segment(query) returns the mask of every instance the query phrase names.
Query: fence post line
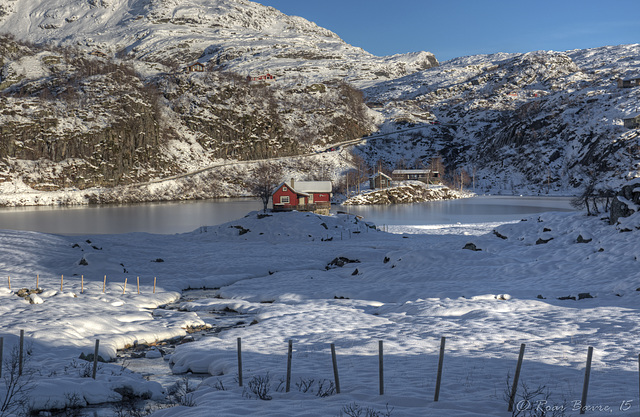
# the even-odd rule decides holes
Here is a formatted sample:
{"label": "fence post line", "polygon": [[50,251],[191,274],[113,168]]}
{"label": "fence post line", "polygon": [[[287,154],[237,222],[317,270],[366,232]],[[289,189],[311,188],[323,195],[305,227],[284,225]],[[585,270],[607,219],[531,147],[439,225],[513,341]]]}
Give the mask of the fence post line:
{"label": "fence post line", "polygon": [[3,357],[3,353],[4,337],[0,337],[0,377],[2,377],[2,371]]}
{"label": "fence post line", "polygon": [[379,342],[379,391],[380,395],[384,395],[384,376],[383,355],[383,342],[381,339]]}
{"label": "fence post line", "polygon": [[95,381],[96,378],[97,368],[98,357],[99,345],[99,339],[96,339],[94,353],[94,358],[93,364],[92,377]]}
{"label": "fence post line", "polygon": [[288,342],[288,347],[287,366],[286,387],[286,393],[290,392],[291,373],[292,363],[292,342],[291,338]]}
{"label": "fence post line", "polygon": [[593,347],[589,346],[588,351],[585,373],[581,402],[580,413],[578,414],[585,414],[586,408],[588,389],[590,376],[591,366],[593,351]]}
{"label": "fence post line", "polygon": [[333,343],[329,346],[331,347],[332,360],[334,376],[336,388],[336,393],[340,395],[340,386],[338,370],[336,354],[335,350],[335,346]]}
{"label": "fence post line", "polygon": [[21,376],[23,371],[23,363],[24,343],[24,330],[20,330],[19,349],[19,376]]}
{"label": "fence post line", "polygon": [[509,401],[508,411],[511,412],[513,411],[513,407],[517,391],[517,387],[519,380],[520,373],[525,349],[525,343],[521,343],[520,350],[516,370],[514,377],[513,384]]}
{"label": "fence post line", "polygon": [[241,339],[239,336],[237,339],[237,345],[238,365],[238,378],[239,386],[242,387],[243,385],[242,363],[241,344]]}
{"label": "fence post line", "polygon": [[442,376],[443,365],[445,345],[446,338],[443,336],[441,339],[438,366],[436,384],[434,398],[434,402],[437,402],[439,399],[439,395]]}

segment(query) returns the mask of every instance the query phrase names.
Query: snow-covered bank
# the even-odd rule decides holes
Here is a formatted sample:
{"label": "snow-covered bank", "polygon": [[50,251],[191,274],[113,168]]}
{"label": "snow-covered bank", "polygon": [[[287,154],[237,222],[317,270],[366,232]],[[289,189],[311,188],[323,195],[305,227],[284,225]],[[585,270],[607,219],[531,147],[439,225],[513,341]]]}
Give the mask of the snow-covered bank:
{"label": "snow-covered bank", "polygon": [[[211,373],[193,395],[193,407],[181,406],[159,411],[157,416],[346,415],[357,407],[395,416],[508,416],[504,394],[508,376],[513,374],[521,342],[528,346],[521,378],[531,390],[544,386],[549,394],[548,405],[566,406],[566,415],[577,414],[574,401],[580,400],[588,346],[595,347],[588,405],[611,408],[609,415],[628,415],[627,404],[638,407],[637,374],[640,287],[638,229],[626,233],[600,219],[577,213],[544,213],[516,223],[472,225],[464,235],[457,224],[446,234],[443,229],[413,228],[423,234],[387,234],[350,215],[323,216],[307,213],[275,213],[265,216],[255,212],[233,222],[177,235],[132,234],[71,237],[8,231],[0,232],[0,276],[11,276],[12,290],[2,288],[0,335],[10,347],[22,328],[34,348],[29,363],[39,371],[36,391],[57,383],[60,401],[73,391],[90,398],[79,383],[89,379],[63,373],[81,352],[92,353],[94,339],[101,339],[101,354],[109,354],[112,347],[180,334],[185,326],[198,323],[197,312],[227,308],[255,314],[255,324],[177,347],[170,360],[176,372]],[[181,288],[220,287],[217,299],[183,304],[181,313],[151,314],[151,308],[174,299]],[[445,364],[439,402],[433,401],[440,337],[447,337]],[[30,304],[14,294],[16,288],[33,287],[39,272],[43,304]],[[322,397],[333,380],[330,346],[336,347],[341,393]],[[269,377],[271,402],[257,399],[249,384]],[[288,340],[293,342],[291,393],[279,389],[286,372]],[[385,395],[378,392],[378,343],[384,341]],[[96,391],[111,393],[111,365],[104,365]],[[237,387],[237,338],[242,337],[244,388]],[[108,276],[108,289],[102,294],[103,276]],[[124,277],[128,277],[127,293],[122,295]],[[135,284],[138,275],[142,284],[139,296]],[[80,275],[84,276],[84,293],[80,291]],[[157,277],[156,294],[152,292],[153,277]],[[155,383],[148,391],[160,395]],[[462,249],[470,242],[476,250]],[[64,273],[64,290],[59,288]]]}
{"label": "snow-covered bank", "polygon": [[371,190],[362,193],[351,197],[341,204],[348,205],[375,205],[396,204],[417,203],[429,201],[444,200],[471,197],[473,193],[454,190],[442,185],[428,185],[419,181],[404,181],[399,184],[388,188]]}

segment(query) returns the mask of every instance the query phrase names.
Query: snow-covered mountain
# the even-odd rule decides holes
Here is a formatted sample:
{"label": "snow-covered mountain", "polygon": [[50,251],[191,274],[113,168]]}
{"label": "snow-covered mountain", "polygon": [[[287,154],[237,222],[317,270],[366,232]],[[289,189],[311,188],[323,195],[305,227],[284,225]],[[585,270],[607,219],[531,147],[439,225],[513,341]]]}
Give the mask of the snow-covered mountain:
{"label": "snow-covered mountain", "polygon": [[[587,183],[596,183],[598,189],[615,188],[638,172],[640,141],[637,130],[624,127],[623,119],[637,115],[640,88],[618,88],[617,79],[640,77],[640,44],[561,52],[544,51],[462,57],[439,64],[430,52],[377,57],[344,42],[339,36],[300,17],[287,16],[270,7],[244,0],[161,0],[145,1],[99,0],[0,0],[0,32],[12,35],[0,38],[0,169],[3,204],[46,204],[54,202],[127,201],[243,195],[247,168],[237,161],[311,154],[337,143],[374,133],[354,150],[372,167],[423,166],[440,154],[451,178],[471,178],[478,191],[517,193],[576,193]],[[307,158],[281,160],[289,175],[338,180],[354,162],[348,149]],[[203,72],[184,72],[187,65],[202,63]],[[113,186],[145,183],[144,187],[124,191]],[[270,73],[276,80],[249,81]],[[70,197],[70,187],[80,190]]]}
{"label": "snow-covered mountain", "polygon": [[[630,177],[639,176],[640,160],[640,131],[624,127],[623,120],[639,114],[640,88],[622,88],[618,86],[618,79],[640,78],[640,44],[561,52],[540,51],[523,54],[499,54],[464,57],[445,62],[439,66],[365,89],[368,100],[382,112],[388,121],[419,127],[403,134],[387,136],[384,141],[372,140],[361,149],[370,161],[382,160],[392,165],[402,159],[408,166],[425,161],[440,152],[451,171],[465,170],[484,191],[541,193],[552,192],[574,192],[593,180],[599,189],[616,188]],[[428,125],[435,116],[440,125]]]}
{"label": "snow-covered mountain", "polygon": [[319,80],[338,78],[361,84],[374,80],[391,79],[436,65],[435,56],[426,52],[378,57],[345,43],[336,34],[300,17],[288,16],[271,7],[245,0],[44,0],[0,0],[0,32],[10,33],[18,38],[37,43],[53,43],[60,46],[77,47],[150,63],[160,63],[181,67],[194,61],[211,62],[223,69],[243,75],[261,75],[268,72],[280,78],[313,78]]}

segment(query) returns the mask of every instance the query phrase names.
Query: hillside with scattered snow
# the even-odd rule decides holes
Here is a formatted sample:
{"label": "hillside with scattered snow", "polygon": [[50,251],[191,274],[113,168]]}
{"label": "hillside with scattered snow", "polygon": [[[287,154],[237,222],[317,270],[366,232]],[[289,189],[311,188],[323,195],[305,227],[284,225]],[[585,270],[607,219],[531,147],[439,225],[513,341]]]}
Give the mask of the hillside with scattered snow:
{"label": "hillside with scattered snow", "polygon": [[[0,33],[11,33],[0,41],[0,174],[3,205],[144,201],[247,195],[245,182],[253,167],[249,161],[276,158],[288,176],[304,179],[331,179],[338,184],[359,161],[351,153],[363,158],[369,170],[422,167],[441,155],[450,181],[460,177],[478,192],[517,194],[577,194],[589,184],[604,193],[639,174],[640,136],[637,129],[624,128],[624,119],[637,116],[640,88],[618,88],[617,79],[640,77],[640,44],[560,52],[540,51],[523,54],[493,54],[457,58],[440,64],[430,52],[378,57],[343,42],[338,35],[305,20],[247,0],[125,2],[117,0],[0,0]],[[365,136],[361,143],[319,155],[324,149]],[[184,72],[187,65],[201,63],[203,72]],[[255,81],[246,78],[269,75],[275,78]]]}
{"label": "hillside with scattered snow", "polygon": [[[427,160],[438,152],[443,156],[445,164],[453,171],[463,170],[474,177],[479,191],[534,194],[577,192],[593,180],[600,189],[613,188],[638,175],[640,159],[640,135],[638,130],[624,127],[623,120],[639,114],[640,88],[619,88],[616,80],[640,76],[640,44],[563,52],[541,51],[524,54],[500,54],[465,57],[445,62],[440,66],[365,89],[366,98],[390,121],[417,127],[409,132],[371,141],[360,149],[369,161],[382,160],[392,165],[400,159],[414,165],[416,159]],[[435,116],[440,125],[429,125]]]}

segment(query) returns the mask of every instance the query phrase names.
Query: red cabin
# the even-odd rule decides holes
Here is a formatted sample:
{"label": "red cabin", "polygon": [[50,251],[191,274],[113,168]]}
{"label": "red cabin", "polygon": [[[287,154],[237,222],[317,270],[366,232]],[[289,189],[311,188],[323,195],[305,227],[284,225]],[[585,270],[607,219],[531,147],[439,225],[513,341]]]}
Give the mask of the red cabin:
{"label": "red cabin", "polygon": [[286,211],[290,210],[307,211],[312,211],[316,212],[320,211],[327,212],[330,208],[332,193],[332,183],[329,181],[296,181],[293,179],[278,186],[273,195],[273,207],[274,211]]}

